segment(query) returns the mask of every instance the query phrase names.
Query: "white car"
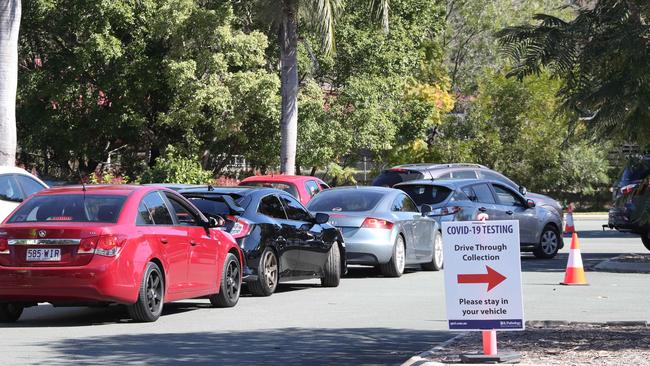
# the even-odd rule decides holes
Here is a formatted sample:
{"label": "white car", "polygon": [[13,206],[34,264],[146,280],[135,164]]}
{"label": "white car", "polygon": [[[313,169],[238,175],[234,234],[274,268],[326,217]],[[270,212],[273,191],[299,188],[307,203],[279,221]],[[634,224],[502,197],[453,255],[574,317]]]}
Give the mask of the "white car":
{"label": "white car", "polygon": [[35,193],[48,187],[44,182],[21,168],[5,166],[0,166],[0,223],[25,199]]}

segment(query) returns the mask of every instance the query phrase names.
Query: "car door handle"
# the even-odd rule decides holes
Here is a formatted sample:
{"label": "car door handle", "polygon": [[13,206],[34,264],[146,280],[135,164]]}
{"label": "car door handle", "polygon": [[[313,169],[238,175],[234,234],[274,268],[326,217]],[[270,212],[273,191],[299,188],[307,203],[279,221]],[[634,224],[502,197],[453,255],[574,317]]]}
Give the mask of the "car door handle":
{"label": "car door handle", "polygon": [[194,246],[198,244],[197,243],[195,240],[190,240],[190,245]]}
{"label": "car door handle", "polygon": [[481,212],[486,212],[487,210],[488,209],[484,207],[480,207],[477,209]]}
{"label": "car door handle", "polygon": [[168,239],[163,237],[161,239],[160,237],[160,242],[164,244],[167,244],[168,243]]}
{"label": "car door handle", "polygon": [[513,215],[514,212],[510,210],[506,211],[505,213],[509,215]]}

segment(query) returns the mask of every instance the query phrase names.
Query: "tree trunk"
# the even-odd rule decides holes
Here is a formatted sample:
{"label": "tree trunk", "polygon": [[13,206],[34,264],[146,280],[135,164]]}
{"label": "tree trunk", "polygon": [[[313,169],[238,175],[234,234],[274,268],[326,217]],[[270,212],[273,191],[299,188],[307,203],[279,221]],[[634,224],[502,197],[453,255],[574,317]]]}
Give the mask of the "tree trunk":
{"label": "tree trunk", "polygon": [[0,3],[0,166],[14,166],[15,164],[17,142],[16,131],[15,111],[16,107],[16,96],[18,69],[18,36],[21,13],[21,0],[2,0]]}
{"label": "tree trunk", "polygon": [[298,40],[297,27],[297,16],[298,6],[296,1],[290,0],[283,1],[282,18],[282,22],[279,33],[281,77],[281,87],[282,103],[280,169],[281,173],[291,175],[295,174],[295,164],[297,140],[298,104],[297,106],[298,88],[297,51]]}

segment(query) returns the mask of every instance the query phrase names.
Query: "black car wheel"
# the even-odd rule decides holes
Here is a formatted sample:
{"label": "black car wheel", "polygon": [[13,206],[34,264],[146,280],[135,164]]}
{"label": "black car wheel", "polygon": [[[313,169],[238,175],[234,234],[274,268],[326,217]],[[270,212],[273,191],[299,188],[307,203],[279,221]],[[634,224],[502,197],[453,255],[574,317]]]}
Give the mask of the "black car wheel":
{"label": "black car wheel", "polygon": [[540,241],[538,245],[534,250],[533,253],[537,258],[546,259],[550,259],[556,256],[559,249],[560,240],[562,240],[558,231],[555,227],[551,225],[546,225],[543,230],[540,237]]}
{"label": "black car wheel", "polygon": [[443,257],[442,240],[442,236],[440,232],[436,231],[433,241],[433,256],[431,262],[425,263],[421,265],[424,270],[431,271],[440,271],[443,267]]}
{"label": "black car wheel", "polygon": [[650,233],[643,233],[641,237],[643,245],[644,245],[646,249],[650,250]]}
{"label": "black car wheel", "polygon": [[334,242],[329,252],[324,268],[324,275],[321,279],[321,285],[324,287],[336,287],[340,284],[341,270],[341,266],[340,251],[338,245],[338,243]]}
{"label": "black car wheel", "polygon": [[223,272],[221,280],[219,293],[210,296],[209,299],[212,305],[218,307],[232,307],[236,305],[240,297],[241,283],[241,269],[239,261],[235,255],[231,253],[228,253],[224,262]]}
{"label": "black car wheel", "polygon": [[157,264],[150,262],[147,266],[141,285],[137,302],[127,307],[129,313],[132,319],[138,322],[154,322],[159,318],[162,312],[164,300],[164,278],[160,269]]}
{"label": "black car wheel", "polygon": [[248,283],[248,287],[251,293],[256,296],[270,296],[275,290],[277,286],[279,277],[279,267],[277,257],[275,253],[271,248],[267,247],[263,252],[260,261],[258,269],[258,277],[256,281],[250,282]]}
{"label": "black car wheel", "polygon": [[10,303],[2,303],[0,306],[0,322],[5,323],[11,323],[15,322],[19,319],[23,312],[24,307],[21,305]]}
{"label": "black car wheel", "polygon": [[404,239],[401,234],[398,234],[393,248],[393,254],[389,262],[380,265],[379,267],[383,275],[387,277],[401,277],[404,271],[406,258],[406,251]]}

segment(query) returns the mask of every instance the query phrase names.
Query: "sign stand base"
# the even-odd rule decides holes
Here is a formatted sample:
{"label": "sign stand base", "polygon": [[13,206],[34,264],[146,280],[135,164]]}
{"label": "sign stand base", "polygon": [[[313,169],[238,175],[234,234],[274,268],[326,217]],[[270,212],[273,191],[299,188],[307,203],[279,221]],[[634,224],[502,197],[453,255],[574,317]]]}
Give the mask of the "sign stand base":
{"label": "sign stand base", "polygon": [[519,352],[509,351],[504,351],[495,355],[475,354],[461,354],[460,359],[462,363],[504,363],[506,362],[515,363],[520,361],[521,355]]}

